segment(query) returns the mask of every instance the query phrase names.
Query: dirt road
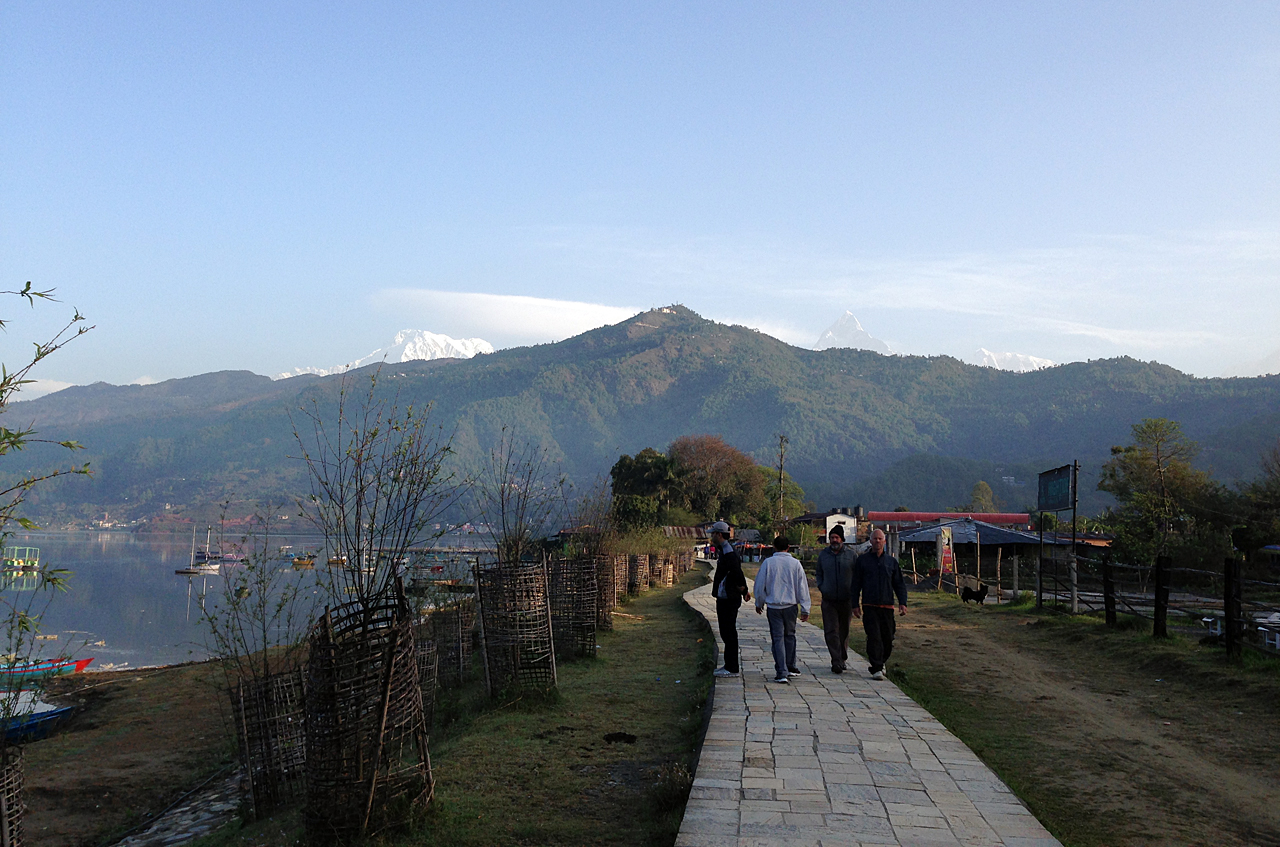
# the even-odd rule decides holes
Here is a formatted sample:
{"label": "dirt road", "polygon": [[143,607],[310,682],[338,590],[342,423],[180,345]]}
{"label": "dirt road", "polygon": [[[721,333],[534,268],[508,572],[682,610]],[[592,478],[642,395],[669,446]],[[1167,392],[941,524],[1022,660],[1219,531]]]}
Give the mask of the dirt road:
{"label": "dirt road", "polygon": [[1065,843],[1076,845],[1280,845],[1280,671],[1275,667],[1231,668],[1218,650],[1181,641],[1163,645],[1140,633],[1110,631],[1099,624],[1006,608],[968,606],[937,596],[923,599],[901,623],[891,669],[900,683],[934,711],[996,769]]}

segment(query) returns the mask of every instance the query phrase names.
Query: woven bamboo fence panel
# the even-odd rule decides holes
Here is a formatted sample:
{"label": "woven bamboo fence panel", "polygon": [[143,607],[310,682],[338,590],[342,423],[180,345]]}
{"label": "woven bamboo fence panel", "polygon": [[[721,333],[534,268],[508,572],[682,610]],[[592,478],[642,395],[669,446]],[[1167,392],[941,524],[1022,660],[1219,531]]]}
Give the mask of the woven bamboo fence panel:
{"label": "woven bamboo fence panel", "polygon": [[437,684],[442,687],[453,687],[461,683],[471,666],[476,618],[476,606],[474,598],[467,597],[458,599],[449,605],[434,611],[428,616],[427,637],[436,645],[438,662]]}
{"label": "woven bamboo fence panel", "polygon": [[627,593],[631,595],[637,595],[649,589],[649,558],[647,554],[634,555],[629,556],[628,571]]}
{"label": "woven bamboo fence panel", "polygon": [[615,602],[614,606],[615,610],[629,591],[630,556],[623,554],[613,556],[615,574],[614,579]]}
{"label": "woven bamboo fence panel", "polygon": [[613,626],[613,618],[612,614],[617,605],[618,594],[615,582],[616,574],[615,557],[602,554],[593,557],[593,562],[596,572],[597,600],[596,612],[597,630],[611,630]]}
{"label": "woven bamboo fence panel", "polygon": [[676,576],[677,578],[692,569],[694,561],[694,555],[692,551],[688,550],[684,550],[677,553],[676,562]]}
{"label": "woven bamboo fence panel", "polygon": [[568,657],[594,657],[596,653],[597,611],[598,594],[596,562],[587,556],[556,557],[549,564],[549,585],[553,635],[556,655]]}
{"label": "woven bamboo fence panel", "polygon": [[26,808],[23,799],[24,780],[23,751],[21,747],[6,744],[0,752],[0,847],[24,847],[23,816]]}
{"label": "woven bamboo fence panel", "polygon": [[511,689],[525,687],[547,689],[556,685],[556,671],[546,567],[540,562],[494,563],[476,565],[476,586],[479,597],[486,682],[490,697]]}
{"label": "woven bamboo fence panel", "polygon": [[407,605],[401,600],[370,608],[354,602],[328,610],[311,631],[306,698],[307,734],[306,757],[307,791],[305,819],[309,844],[349,844],[401,822],[431,799],[433,787],[412,623]]}
{"label": "woven bamboo fence panel", "polygon": [[305,732],[305,677],[303,669],[274,673],[262,679],[244,681],[230,690],[234,724],[253,818],[261,818],[305,794],[306,737]]}
{"label": "woven bamboo fence panel", "polygon": [[429,629],[427,625],[419,625],[415,630],[415,648],[420,684],[422,692],[424,722],[429,728],[433,720],[437,689],[438,667],[438,652],[436,644],[429,636]]}

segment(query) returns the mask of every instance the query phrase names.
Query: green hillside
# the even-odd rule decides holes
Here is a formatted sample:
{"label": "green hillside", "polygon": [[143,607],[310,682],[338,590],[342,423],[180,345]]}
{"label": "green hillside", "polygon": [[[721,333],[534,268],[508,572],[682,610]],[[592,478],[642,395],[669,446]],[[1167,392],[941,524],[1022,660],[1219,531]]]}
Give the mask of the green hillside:
{"label": "green hillside", "polygon": [[[1111,445],[1127,442],[1130,424],[1152,415],[1177,419],[1205,448],[1200,462],[1224,480],[1253,477],[1261,450],[1275,442],[1280,416],[1280,377],[1199,380],[1163,365],[1124,358],[1066,365],[1023,375],[972,366],[947,357],[882,356],[865,350],[802,350],[747,328],[717,324],[675,305],[554,344],[506,350],[472,359],[388,364],[381,369],[380,391],[398,391],[402,402],[433,403],[436,419],[455,434],[459,463],[472,463],[506,425],[544,445],[574,480],[586,481],[606,472],[620,454],[664,446],[681,434],[712,433],[770,465],[779,431],[790,437],[787,469],[819,506],[860,503],[872,508],[946,508],[964,500],[976,479],[985,478],[1011,509],[1034,501],[1034,472],[1079,458],[1084,466],[1081,489],[1091,489]],[[85,386],[13,406],[7,414],[37,424],[43,437],[81,440],[97,475],[48,487],[30,509],[37,517],[107,507],[137,516],[154,513],[165,504],[298,492],[305,487],[289,415],[305,403],[333,404],[342,378],[300,377],[276,382],[246,372],[224,372],[147,386]],[[33,448],[13,457],[34,466],[49,461],[51,454]],[[1106,501],[1092,493],[1084,504],[1095,509]]]}

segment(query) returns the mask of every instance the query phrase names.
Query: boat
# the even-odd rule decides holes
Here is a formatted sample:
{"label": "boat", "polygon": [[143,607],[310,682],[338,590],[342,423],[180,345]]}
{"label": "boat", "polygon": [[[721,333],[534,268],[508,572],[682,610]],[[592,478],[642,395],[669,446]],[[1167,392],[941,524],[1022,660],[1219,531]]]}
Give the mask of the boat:
{"label": "boat", "polygon": [[314,568],[317,557],[315,553],[308,552],[297,555],[292,558],[292,564],[295,569],[309,569]]}
{"label": "boat", "polygon": [[189,565],[183,568],[175,569],[175,574],[190,576],[216,574],[220,568],[216,562],[207,561],[207,551],[203,551],[206,558],[200,559],[202,551],[196,551],[196,531],[193,526],[193,535],[191,557]]}
{"label": "boat", "polygon": [[345,554],[339,553],[328,558],[327,563],[330,566],[344,566],[348,564],[348,558]]}
{"label": "boat", "polygon": [[0,682],[10,684],[16,681],[24,682],[43,679],[48,677],[82,672],[95,659],[91,658],[84,659],[54,659],[36,660],[11,664],[6,666],[0,666]]}
{"label": "boat", "polygon": [[[199,563],[207,563],[220,561],[223,557],[221,551],[211,551],[211,527],[208,527],[205,549],[201,551],[195,551],[194,556],[194,562]],[[195,531],[193,527],[193,545]]]}
{"label": "boat", "polygon": [[70,718],[75,711],[75,707],[60,707],[15,717],[0,723],[3,730],[4,741],[9,744],[17,744],[44,739],[55,729]]}
{"label": "boat", "polygon": [[31,547],[20,547],[12,546],[3,548],[3,569],[7,571],[35,571],[39,569],[40,552],[39,548]]}

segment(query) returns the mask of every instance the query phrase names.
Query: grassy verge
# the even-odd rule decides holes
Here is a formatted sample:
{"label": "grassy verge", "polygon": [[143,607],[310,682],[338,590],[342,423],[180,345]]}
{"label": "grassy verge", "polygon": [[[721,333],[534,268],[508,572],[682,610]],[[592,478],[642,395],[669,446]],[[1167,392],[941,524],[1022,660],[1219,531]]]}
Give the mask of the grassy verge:
{"label": "grassy verge", "polygon": [[[685,605],[681,594],[705,581],[705,569],[695,569],[673,588],[652,590],[624,605],[612,632],[600,632],[598,657],[558,665],[558,690],[549,696],[524,695],[493,703],[484,698],[478,680],[442,699],[431,743],[436,799],[410,832],[382,839],[390,845],[671,845],[678,830],[689,786],[688,774],[711,678],[713,641],[703,619]],[[281,845],[295,843],[300,828],[297,812],[269,821],[231,827],[200,842],[203,847],[218,845]],[[635,737],[634,743],[604,741],[611,732]]]}
{"label": "grassy verge", "polygon": [[[912,615],[901,622],[899,644],[890,663],[889,677],[982,757],[1063,843],[1075,847],[1129,844],[1254,843],[1251,827],[1273,825],[1266,811],[1246,822],[1250,809],[1213,800],[1204,786],[1223,774],[1247,781],[1264,770],[1278,743],[1273,731],[1280,705],[1280,663],[1256,655],[1237,665],[1227,661],[1221,649],[1178,637],[1155,641],[1140,621],[1110,629],[1097,618],[1036,611],[1031,605],[966,606],[949,594],[912,594]],[[864,650],[862,631],[855,627],[852,647]],[[1234,833],[1216,843],[1202,832]],[[1217,771],[1192,772],[1207,762]]]}

